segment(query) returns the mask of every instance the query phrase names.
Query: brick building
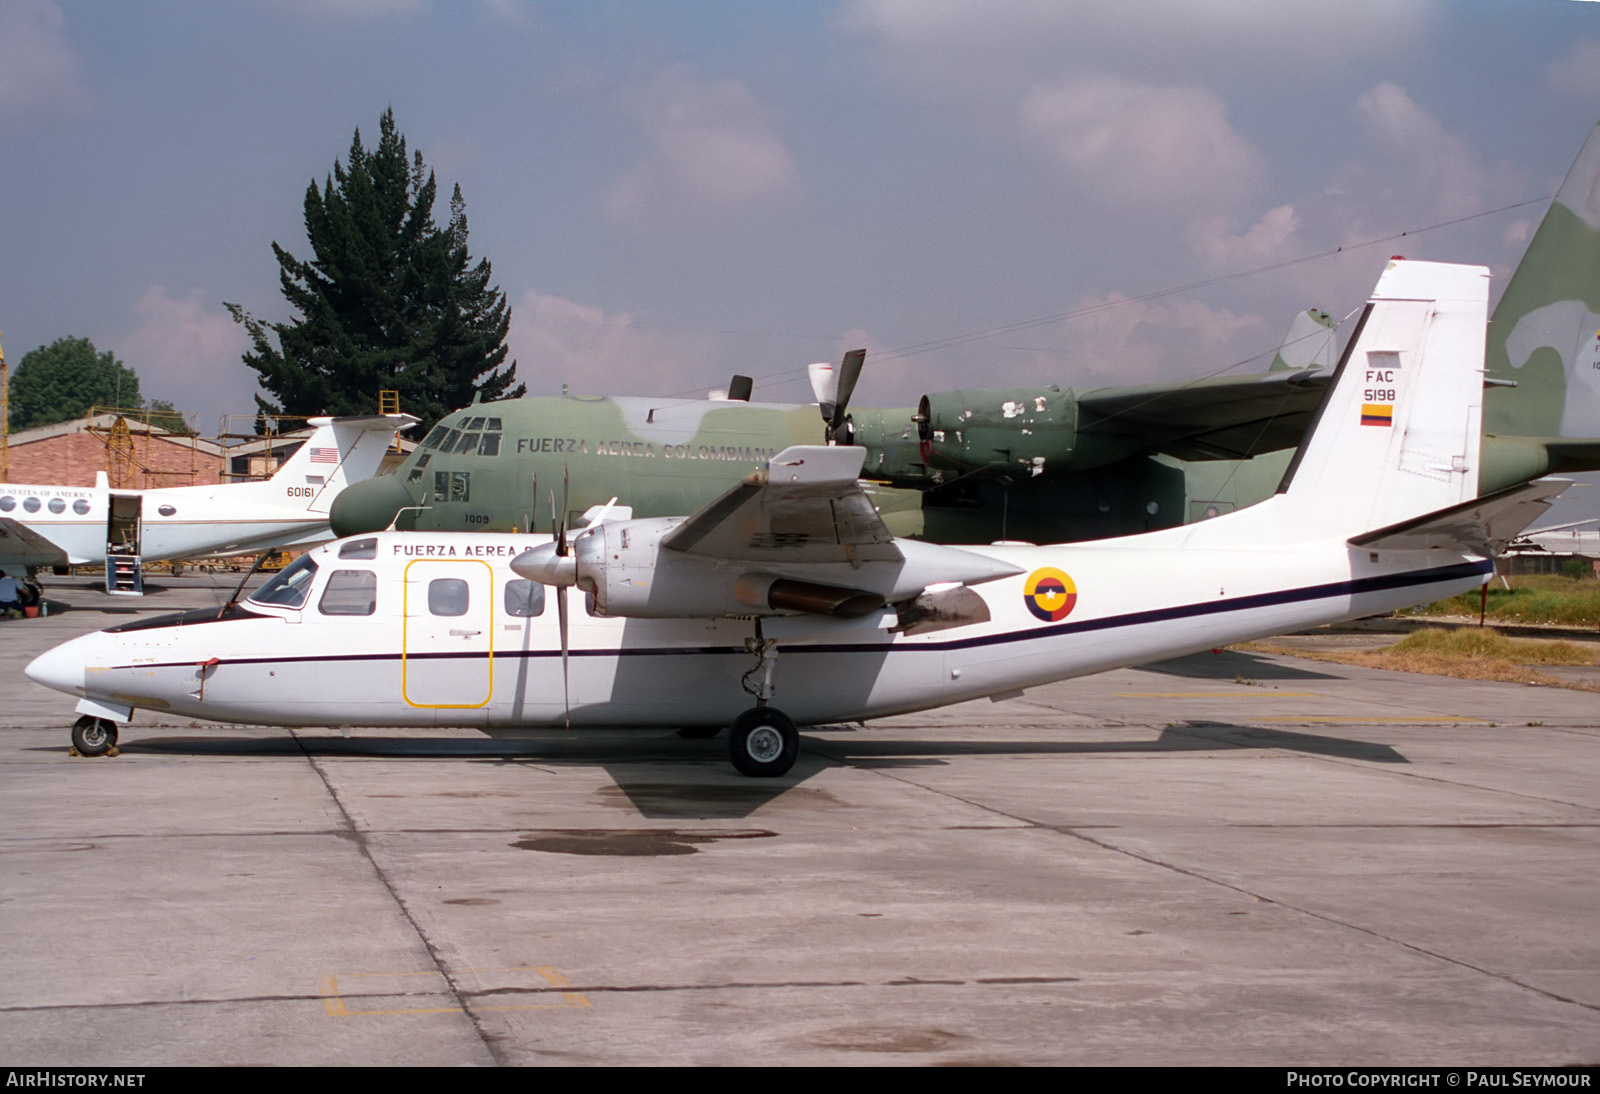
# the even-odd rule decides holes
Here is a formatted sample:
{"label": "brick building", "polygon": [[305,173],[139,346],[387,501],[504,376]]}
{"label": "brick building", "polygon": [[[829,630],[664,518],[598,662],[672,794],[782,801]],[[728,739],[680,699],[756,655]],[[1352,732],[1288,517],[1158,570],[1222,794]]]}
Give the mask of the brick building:
{"label": "brick building", "polygon": [[[170,432],[131,418],[124,419],[128,436],[118,446],[117,415],[105,414],[12,433],[7,444],[9,470],[6,482],[93,487],[97,471],[108,471],[116,488],[141,489],[210,484],[224,481],[225,450],[214,442]],[[119,446],[124,454],[120,475],[114,472],[118,464],[112,448]]]}

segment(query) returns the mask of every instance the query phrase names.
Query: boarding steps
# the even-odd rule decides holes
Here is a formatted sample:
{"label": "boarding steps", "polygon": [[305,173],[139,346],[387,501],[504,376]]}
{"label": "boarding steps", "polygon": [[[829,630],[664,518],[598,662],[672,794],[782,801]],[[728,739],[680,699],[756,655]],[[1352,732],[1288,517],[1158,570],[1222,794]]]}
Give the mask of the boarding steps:
{"label": "boarding steps", "polygon": [[139,596],[143,594],[141,557],[137,555],[118,555],[112,554],[107,557],[105,570],[106,580],[106,590],[109,594]]}

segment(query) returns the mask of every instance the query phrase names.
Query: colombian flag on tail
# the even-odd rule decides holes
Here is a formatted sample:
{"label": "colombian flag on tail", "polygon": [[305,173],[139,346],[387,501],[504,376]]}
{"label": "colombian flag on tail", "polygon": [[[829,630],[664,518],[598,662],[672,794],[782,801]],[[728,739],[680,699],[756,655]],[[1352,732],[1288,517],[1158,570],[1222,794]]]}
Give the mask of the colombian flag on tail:
{"label": "colombian flag on tail", "polygon": [[1393,404],[1372,404],[1368,403],[1362,405],[1361,416],[1361,426],[1379,426],[1388,427],[1392,426]]}

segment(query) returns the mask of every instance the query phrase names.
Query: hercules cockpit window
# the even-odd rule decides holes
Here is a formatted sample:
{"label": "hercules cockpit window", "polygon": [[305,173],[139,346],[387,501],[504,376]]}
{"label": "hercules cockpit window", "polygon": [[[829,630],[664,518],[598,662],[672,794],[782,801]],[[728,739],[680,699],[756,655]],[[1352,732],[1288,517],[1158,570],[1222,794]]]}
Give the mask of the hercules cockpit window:
{"label": "hercules cockpit window", "polygon": [[317,565],[309,554],[303,556],[270,580],[248,599],[257,603],[297,608],[304,605],[317,570]]}
{"label": "hercules cockpit window", "polygon": [[481,456],[495,456],[499,454],[501,435],[497,433],[484,433],[477,453]]}
{"label": "hercules cockpit window", "polygon": [[544,586],[534,581],[523,579],[513,579],[506,584],[504,592],[504,608],[507,615],[520,618],[535,617],[541,615],[544,609]]}
{"label": "hercules cockpit window", "polygon": [[466,429],[475,431],[483,429],[485,417],[474,417],[469,421],[465,427]]}
{"label": "hercules cockpit window", "polygon": [[470,500],[470,472],[453,472],[437,471],[434,476],[434,500],[438,502],[466,502]]}
{"label": "hercules cockpit window", "polygon": [[481,436],[475,432],[468,432],[462,434],[454,450],[454,454],[469,454],[476,451]]}
{"label": "hercules cockpit window", "polygon": [[376,589],[376,574],[372,570],[344,569],[332,573],[318,605],[319,612],[324,615],[369,616],[375,613]]}
{"label": "hercules cockpit window", "polygon": [[442,440],[449,434],[448,426],[441,424],[434,427],[423,441],[421,446],[425,449],[432,449],[437,448]]}

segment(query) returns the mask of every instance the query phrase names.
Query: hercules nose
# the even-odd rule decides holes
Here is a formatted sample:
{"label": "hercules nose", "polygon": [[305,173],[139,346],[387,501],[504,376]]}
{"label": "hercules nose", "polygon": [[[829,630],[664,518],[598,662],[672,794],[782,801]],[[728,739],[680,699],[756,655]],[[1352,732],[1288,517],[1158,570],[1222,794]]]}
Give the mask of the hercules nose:
{"label": "hercules nose", "polygon": [[347,487],[334,499],[330,511],[330,524],[335,536],[344,537],[382,530],[390,526],[403,508],[415,505],[416,501],[396,475],[386,475],[354,483]]}

